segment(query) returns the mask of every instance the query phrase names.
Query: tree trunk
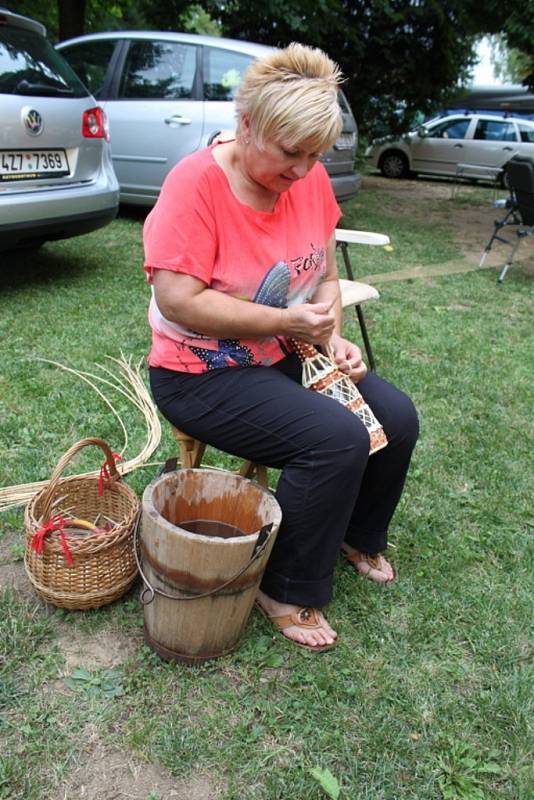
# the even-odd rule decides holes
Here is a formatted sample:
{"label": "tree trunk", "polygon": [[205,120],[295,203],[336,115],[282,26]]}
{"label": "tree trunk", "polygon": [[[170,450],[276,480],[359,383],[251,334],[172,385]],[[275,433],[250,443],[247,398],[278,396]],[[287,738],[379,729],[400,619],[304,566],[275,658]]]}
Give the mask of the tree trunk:
{"label": "tree trunk", "polygon": [[85,11],[86,7],[86,0],[58,0],[59,22],[59,41],[84,34]]}

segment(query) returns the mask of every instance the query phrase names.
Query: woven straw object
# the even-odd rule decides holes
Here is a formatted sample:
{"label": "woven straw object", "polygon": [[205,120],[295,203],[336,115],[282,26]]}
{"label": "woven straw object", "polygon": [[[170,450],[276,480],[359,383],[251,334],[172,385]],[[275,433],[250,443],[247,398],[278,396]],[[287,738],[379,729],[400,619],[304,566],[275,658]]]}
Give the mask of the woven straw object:
{"label": "woven straw object", "polygon": [[321,353],[312,345],[301,340],[291,339],[291,343],[303,365],[302,372],[302,383],[305,387],[318,392],[338,401],[358,416],[368,431],[370,438],[370,455],[387,446],[388,441],[382,426],[352,380],[335,365],[332,360]]}
{"label": "woven straw object", "polygon": [[[86,438],[73,445],[60,459],[52,474],[48,485],[32,498],[25,511],[26,540],[25,561],[26,572],[36,592],[45,600],[59,607],[82,610],[99,607],[112,602],[128,590],[136,577],[137,569],[133,549],[133,536],[140,506],[138,498],[131,488],[121,482],[113,454],[106,442],[97,438]],[[69,535],[69,531],[51,531],[42,539],[42,554],[38,553],[32,544],[35,535],[53,518],[68,512],[69,516],[91,521],[101,518],[113,521],[113,526],[109,531],[87,532],[83,535]],[[63,471],[72,458],[83,448],[90,445],[100,446],[105,456],[105,478],[77,476],[61,478]],[[66,559],[65,542],[68,550]]]}

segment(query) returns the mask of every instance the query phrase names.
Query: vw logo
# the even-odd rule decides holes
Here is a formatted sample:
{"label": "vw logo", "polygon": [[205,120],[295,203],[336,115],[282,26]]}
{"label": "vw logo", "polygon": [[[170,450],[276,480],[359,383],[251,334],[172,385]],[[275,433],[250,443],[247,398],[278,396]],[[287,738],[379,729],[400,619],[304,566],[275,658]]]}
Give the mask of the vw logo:
{"label": "vw logo", "polygon": [[22,121],[28,133],[33,136],[36,136],[42,133],[44,125],[43,120],[39,112],[34,109],[26,108],[22,112]]}

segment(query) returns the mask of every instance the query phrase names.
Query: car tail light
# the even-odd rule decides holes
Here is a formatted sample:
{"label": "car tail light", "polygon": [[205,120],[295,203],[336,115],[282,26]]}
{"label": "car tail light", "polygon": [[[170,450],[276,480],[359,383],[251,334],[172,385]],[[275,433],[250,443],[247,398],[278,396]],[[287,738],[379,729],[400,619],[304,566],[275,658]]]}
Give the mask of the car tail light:
{"label": "car tail light", "polygon": [[109,133],[106,115],[103,109],[99,107],[95,107],[84,112],[82,123],[82,133],[85,138],[104,138],[109,142]]}

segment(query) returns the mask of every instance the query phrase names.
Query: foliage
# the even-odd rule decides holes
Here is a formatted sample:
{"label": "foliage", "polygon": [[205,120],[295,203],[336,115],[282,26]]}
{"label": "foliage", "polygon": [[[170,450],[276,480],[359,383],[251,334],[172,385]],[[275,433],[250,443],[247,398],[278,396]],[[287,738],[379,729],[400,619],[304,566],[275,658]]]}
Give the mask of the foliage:
{"label": "foliage", "polygon": [[64,683],[66,687],[76,692],[81,692],[92,698],[106,698],[108,699],[122,696],[123,692],[121,681],[122,677],[120,670],[113,668],[98,670],[91,672],[82,668],[76,668],[72,674],[64,679]]}
{"label": "foliage", "polygon": [[487,0],[482,4],[475,0],[470,0],[466,4],[466,18],[469,30],[484,34],[491,34],[502,35],[508,49],[521,52],[521,82],[534,91],[534,57],[532,49],[532,43],[534,39],[534,0],[526,0],[519,4],[513,0]]}
{"label": "foliage", "polygon": [[219,26],[202,6],[189,0],[140,0],[134,3],[129,0],[85,0],[85,16],[79,30],[72,32],[60,31],[59,2],[78,8],[78,0],[58,0],[54,3],[44,0],[6,0],[5,6],[10,9],[37,19],[47,27],[49,37],[54,41],[64,39],[70,36],[101,31],[127,29],[172,30],[182,30],[210,35],[220,35]]}
{"label": "foliage", "polygon": [[[516,0],[490,0],[483,4],[476,0],[320,0],[313,4],[306,0],[206,0],[202,3],[192,3],[188,0],[111,0],[85,0],[85,25],[77,33],[119,29],[184,30],[212,35],[224,34],[247,40],[282,46],[296,39],[323,48],[339,61],[347,80],[345,89],[363,132],[371,136],[400,132],[411,127],[415,113],[427,114],[446,105],[448,98],[458,92],[458,85],[467,83],[473,62],[475,42],[483,35],[500,34],[512,54],[510,64],[518,77],[527,85],[534,86],[534,64],[531,43],[534,38],[534,0],[518,5]],[[53,39],[67,37],[59,28],[58,5],[79,9],[77,0],[6,0],[7,7],[33,16],[46,24]]]}
{"label": "foliage", "polygon": [[438,783],[443,800],[484,800],[488,797],[483,790],[484,776],[489,775],[500,776],[502,769],[494,760],[500,756],[497,751],[492,751],[487,755],[488,761],[481,760],[481,754],[475,751],[468,743],[451,741],[447,746],[447,752],[438,758],[438,765],[440,769]]}
{"label": "foliage", "polygon": [[221,36],[221,31],[220,26],[214,21],[206,10],[200,4],[193,4],[187,8],[181,16],[181,26],[184,31],[212,36]]}
{"label": "foliage", "polygon": [[[338,61],[347,79],[345,89],[362,130],[378,135],[387,130],[393,132],[409,127],[415,111],[427,112],[445,102],[447,91],[455,87],[459,80],[466,79],[473,57],[474,35],[466,33],[458,2],[454,0],[427,0],[417,3],[404,0],[321,0],[311,8],[307,0],[251,0],[245,4],[237,0],[230,0],[220,6],[219,14],[226,34],[241,38],[255,40],[275,45],[285,45],[296,39],[321,47]],[[219,5],[218,0],[211,0],[209,7],[215,13]]]}
{"label": "foliage", "polygon": [[340,786],[339,782],[329,769],[324,769],[317,767],[310,769],[310,774],[318,781],[324,793],[332,800],[338,800],[340,793]]}
{"label": "foliage", "polygon": [[502,83],[514,83],[519,84],[528,77],[531,64],[531,57],[525,53],[518,49],[509,47],[504,34],[495,34],[489,37],[491,52],[491,61],[495,75]]}

